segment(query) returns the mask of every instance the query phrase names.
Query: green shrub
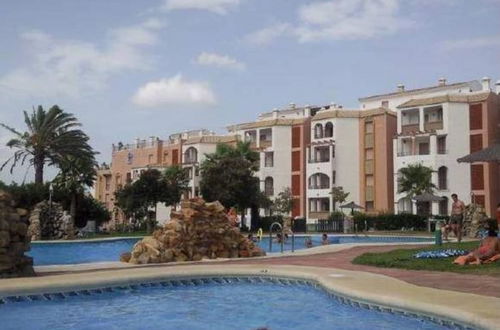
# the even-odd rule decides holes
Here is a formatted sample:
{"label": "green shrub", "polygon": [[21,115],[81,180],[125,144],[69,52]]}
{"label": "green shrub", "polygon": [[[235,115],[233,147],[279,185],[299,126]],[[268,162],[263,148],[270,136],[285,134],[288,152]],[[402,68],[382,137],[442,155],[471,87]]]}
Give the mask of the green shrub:
{"label": "green shrub", "polygon": [[344,217],[344,213],[340,211],[335,211],[331,213],[330,214],[327,220],[334,221],[342,220]]}
{"label": "green shrub", "polygon": [[426,219],[425,217],[408,213],[394,214],[389,214],[369,215],[361,213],[354,213],[354,221],[359,231],[360,230],[368,229],[372,228],[376,230],[402,230],[403,228],[417,230],[425,230],[426,226]]}
{"label": "green shrub", "polygon": [[260,217],[258,226],[256,226],[258,230],[258,228],[262,228],[264,231],[268,231],[272,223],[277,222],[281,224],[282,226],[283,222],[283,217],[280,215],[273,215],[275,216],[270,216]]}

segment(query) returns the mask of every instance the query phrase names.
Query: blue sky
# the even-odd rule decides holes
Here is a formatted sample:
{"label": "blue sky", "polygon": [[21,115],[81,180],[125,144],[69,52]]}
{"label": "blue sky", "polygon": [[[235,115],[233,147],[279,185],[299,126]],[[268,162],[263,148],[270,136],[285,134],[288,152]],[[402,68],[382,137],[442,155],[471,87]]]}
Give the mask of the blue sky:
{"label": "blue sky", "polygon": [[[23,129],[22,112],[40,104],[46,107],[57,104],[80,119],[102,161],[109,161],[111,143],[154,135],[162,137],[185,129],[206,128],[220,132],[229,124],[253,120],[260,113],[293,102],[299,104],[326,104],[333,102],[356,108],[358,97],[392,91],[399,82],[411,88],[435,84],[440,76],[451,82],[470,80],[490,76],[494,82],[500,78],[500,0],[312,0],[151,0],[145,1],[103,0],[27,0],[2,2],[0,13],[0,121]],[[9,137],[6,131],[0,130],[0,162],[12,152],[3,146]],[[25,170],[16,170],[13,177],[6,171],[0,173],[0,181],[22,180]]]}

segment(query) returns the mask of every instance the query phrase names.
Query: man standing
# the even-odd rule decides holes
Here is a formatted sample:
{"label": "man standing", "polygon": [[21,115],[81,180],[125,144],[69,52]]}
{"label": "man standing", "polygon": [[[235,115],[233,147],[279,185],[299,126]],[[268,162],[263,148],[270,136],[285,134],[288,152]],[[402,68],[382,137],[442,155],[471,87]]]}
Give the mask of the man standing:
{"label": "man standing", "polygon": [[451,196],[453,201],[452,206],[450,221],[452,229],[459,242],[461,242],[462,234],[462,229],[463,221],[465,210],[465,205],[463,201],[459,200],[457,194],[453,193]]}

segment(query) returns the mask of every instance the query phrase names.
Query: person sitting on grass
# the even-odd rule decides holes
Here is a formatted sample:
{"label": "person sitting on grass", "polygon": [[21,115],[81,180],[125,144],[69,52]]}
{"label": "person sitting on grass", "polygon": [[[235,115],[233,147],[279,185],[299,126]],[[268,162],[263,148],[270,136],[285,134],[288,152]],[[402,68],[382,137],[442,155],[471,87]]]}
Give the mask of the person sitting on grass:
{"label": "person sitting on grass", "polygon": [[325,232],[322,236],[322,245],[329,245],[330,243],[328,237],[328,236]]}
{"label": "person sitting on grass", "polygon": [[467,255],[459,257],[454,260],[454,263],[460,265],[472,264],[479,265],[483,263],[487,263],[496,261],[500,259],[500,241],[495,230],[491,229],[488,232],[488,236],[484,238],[478,248]]}

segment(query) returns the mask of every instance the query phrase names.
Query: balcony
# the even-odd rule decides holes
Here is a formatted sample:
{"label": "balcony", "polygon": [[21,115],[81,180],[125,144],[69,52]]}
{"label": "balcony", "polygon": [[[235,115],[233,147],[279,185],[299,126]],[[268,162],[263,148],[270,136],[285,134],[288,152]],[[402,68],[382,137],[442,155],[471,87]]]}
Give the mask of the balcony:
{"label": "balcony", "polygon": [[325,183],[316,184],[312,184],[308,186],[308,189],[329,189],[330,187],[329,182],[325,182]]}
{"label": "balcony", "polygon": [[441,120],[442,121],[438,121],[426,122],[424,123],[424,127],[425,131],[430,131],[443,129],[443,121]]}
{"label": "balcony", "polygon": [[260,140],[260,148],[267,148],[272,146],[272,140]]}
{"label": "balcony", "polygon": [[309,212],[309,218],[314,219],[328,219],[330,212],[328,211],[317,211],[315,212]]}
{"label": "balcony", "polygon": [[402,134],[407,135],[405,134],[409,134],[413,132],[418,132],[419,130],[419,123],[415,123],[417,124],[408,124],[402,125]]}
{"label": "balcony", "polygon": [[330,162],[330,158],[328,157],[319,157],[317,158],[308,159],[310,160],[307,162],[312,163],[325,163]]}

